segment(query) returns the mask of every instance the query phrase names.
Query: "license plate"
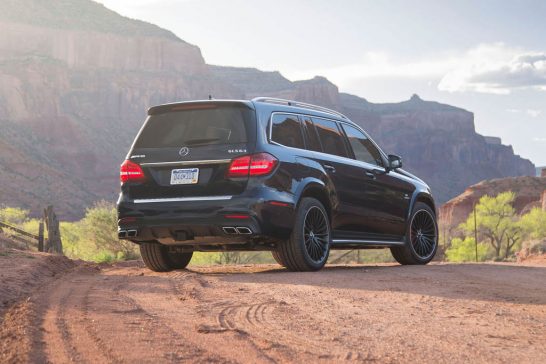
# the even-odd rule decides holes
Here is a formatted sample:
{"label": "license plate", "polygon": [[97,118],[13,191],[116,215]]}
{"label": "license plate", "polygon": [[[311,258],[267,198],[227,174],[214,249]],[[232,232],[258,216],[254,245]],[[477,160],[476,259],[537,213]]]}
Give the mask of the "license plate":
{"label": "license plate", "polygon": [[171,185],[190,184],[195,184],[198,182],[199,168],[190,168],[188,169],[176,169],[172,170],[170,183]]}

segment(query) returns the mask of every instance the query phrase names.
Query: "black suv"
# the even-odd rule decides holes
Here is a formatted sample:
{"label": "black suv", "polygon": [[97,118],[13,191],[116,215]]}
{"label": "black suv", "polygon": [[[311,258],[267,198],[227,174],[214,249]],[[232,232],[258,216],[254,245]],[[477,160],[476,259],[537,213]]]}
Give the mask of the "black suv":
{"label": "black suv", "polygon": [[144,263],[155,272],[186,268],[194,252],[269,250],[278,263],[292,271],[309,271],[322,269],[328,258],[330,249],[366,249],[389,248],[396,260],[402,264],[427,264],[436,254],[438,233],[434,201],[429,188],[423,181],[403,170],[400,157],[385,154],[360,127],[338,112],[309,104],[272,98],[256,98],[250,101],[218,100],[183,102],[152,107],[121,168],[121,191],[118,202],[119,237],[139,244]]}

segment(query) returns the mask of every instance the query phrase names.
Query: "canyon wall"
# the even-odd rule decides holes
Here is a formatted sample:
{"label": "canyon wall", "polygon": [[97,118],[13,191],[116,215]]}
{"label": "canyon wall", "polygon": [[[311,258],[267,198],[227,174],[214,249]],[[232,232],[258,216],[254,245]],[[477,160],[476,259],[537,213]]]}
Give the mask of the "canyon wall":
{"label": "canyon wall", "polygon": [[92,203],[100,199],[115,200],[119,186],[118,169],[150,106],[162,103],[193,99],[204,99],[211,95],[217,98],[251,98],[257,96],[274,96],[314,103],[341,111],[366,129],[387,152],[402,155],[406,168],[429,182],[439,202],[446,201],[482,179],[534,174],[532,163],[513,154],[511,147],[489,142],[475,132],[472,113],[455,107],[421,100],[417,95],[402,103],[374,104],[356,96],[340,93],[336,86],[323,77],[291,82],[277,72],[265,72],[255,69],[206,65],[198,47],[183,41],[170,32],[151,24],[123,17],[90,0],[69,0],[50,2],[35,0],[3,0],[0,5],[0,136],[0,204],[29,208],[36,216],[45,204],[53,203],[62,219],[78,219]]}

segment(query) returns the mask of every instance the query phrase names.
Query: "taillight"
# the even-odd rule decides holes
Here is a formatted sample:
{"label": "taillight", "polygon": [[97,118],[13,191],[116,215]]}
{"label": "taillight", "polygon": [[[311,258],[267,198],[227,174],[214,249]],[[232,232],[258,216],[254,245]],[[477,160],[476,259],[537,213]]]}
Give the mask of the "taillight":
{"label": "taillight", "polygon": [[125,160],[120,168],[120,179],[121,183],[130,182],[140,182],[145,181],[146,177],[143,170],[142,170],[141,166],[129,160]]}
{"label": "taillight", "polygon": [[252,176],[262,176],[271,173],[279,161],[269,153],[258,153],[249,156],[245,156],[234,159],[231,163],[226,174],[226,177],[231,178]]}

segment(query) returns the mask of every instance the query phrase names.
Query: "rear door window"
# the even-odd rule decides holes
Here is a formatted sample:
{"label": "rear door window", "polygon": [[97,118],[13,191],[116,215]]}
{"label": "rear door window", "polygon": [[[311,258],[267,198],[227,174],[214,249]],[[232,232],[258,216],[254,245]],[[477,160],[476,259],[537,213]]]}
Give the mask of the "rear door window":
{"label": "rear door window", "polygon": [[198,146],[220,144],[239,144],[247,142],[247,127],[253,111],[245,107],[233,106],[218,106],[212,105],[205,108],[191,109],[179,111],[173,111],[157,115],[150,116],[136,143],[134,148],[168,148],[186,146]]}
{"label": "rear door window", "polygon": [[377,148],[373,144],[369,138],[359,130],[349,125],[343,124],[342,126],[344,130],[347,135],[349,142],[352,148],[356,159],[360,161],[379,166],[383,166],[381,154]]}
{"label": "rear door window", "polygon": [[322,148],[317,131],[315,127],[315,126],[310,118],[305,116],[303,117],[304,119],[305,129],[307,140],[307,149],[313,151],[322,152]]}
{"label": "rear door window", "polygon": [[287,114],[273,114],[271,121],[272,124],[271,129],[271,140],[285,146],[303,149],[305,148],[301,127],[299,120],[297,115]]}
{"label": "rear door window", "polygon": [[344,137],[341,133],[336,122],[328,120],[316,118],[311,118],[314,124],[318,133],[322,146],[324,153],[336,155],[344,157],[349,157],[345,146]]}

